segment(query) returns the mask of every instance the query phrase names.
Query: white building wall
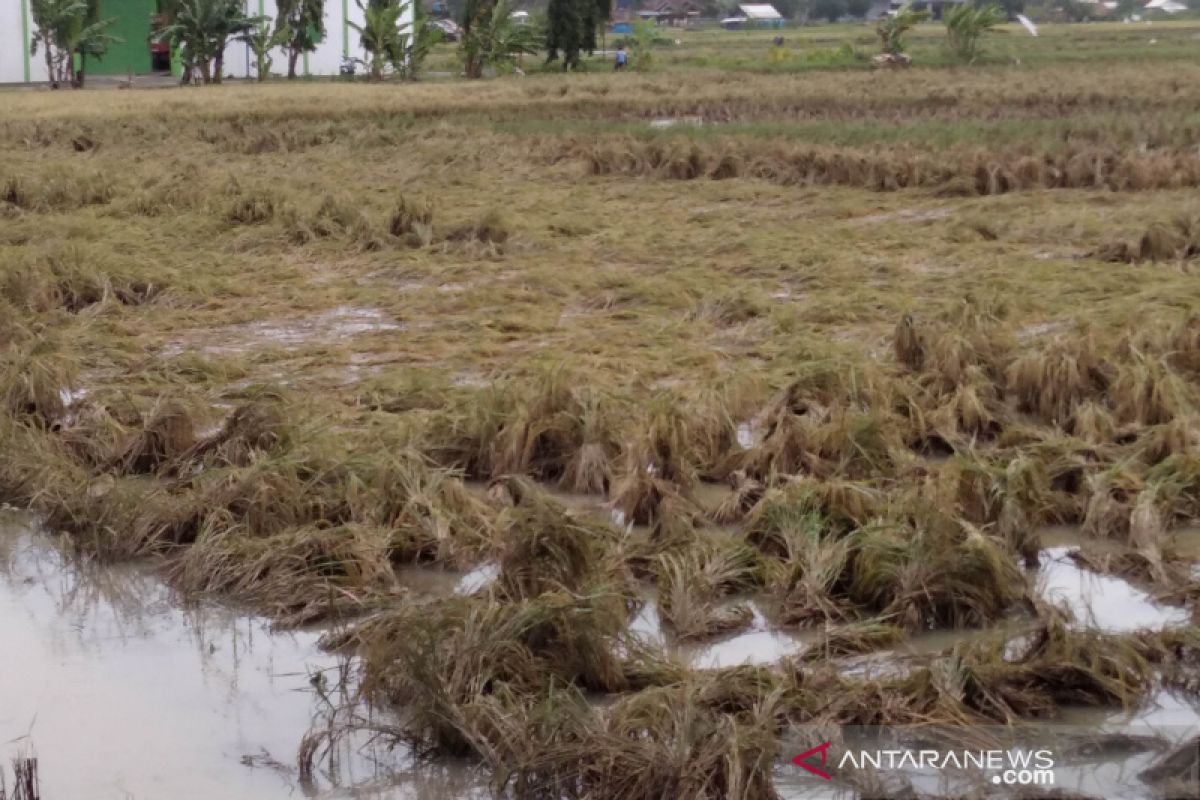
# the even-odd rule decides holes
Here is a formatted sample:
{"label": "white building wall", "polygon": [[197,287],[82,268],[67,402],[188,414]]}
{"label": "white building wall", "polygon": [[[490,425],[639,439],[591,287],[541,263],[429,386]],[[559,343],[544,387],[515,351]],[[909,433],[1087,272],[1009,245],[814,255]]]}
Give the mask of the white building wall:
{"label": "white building wall", "polygon": [[[33,33],[33,21],[28,0],[0,0],[0,83],[20,83],[25,81],[25,68],[28,43],[22,24],[22,6],[27,16],[29,38]],[[38,54],[30,58],[30,72],[29,79],[36,82],[45,81],[48,77],[43,54],[39,50]]]}
{"label": "white building wall", "polygon": [[[324,17],[326,35],[315,51],[301,57],[297,65],[297,72],[302,75],[337,76],[345,55],[355,58],[363,58],[358,32],[348,26],[349,21],[362,26],[364,14],[354,0],[325,0]],[[225,74],[236,77],[251,77],[255,75],[254,56],[248,45],[236,41],[227,47],[225,55]],[[268,16],[274,27],[277,11],[274,0],[246,0],[246,14]],[[283,76],[287,71],[287,54],[280,47],[271,52],[273,74]],[[409,3],[403,22],[411,26],[413,4]]]}

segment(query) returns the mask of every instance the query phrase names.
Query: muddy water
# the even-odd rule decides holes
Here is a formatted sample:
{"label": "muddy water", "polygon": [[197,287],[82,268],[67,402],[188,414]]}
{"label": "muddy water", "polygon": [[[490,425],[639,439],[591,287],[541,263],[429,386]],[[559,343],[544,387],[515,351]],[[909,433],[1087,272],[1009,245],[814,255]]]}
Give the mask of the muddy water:
{"label": "muddy water", "polygon": [[1127,632],[1142,629],[1159,629],[1188,623],[1190,617],[1186,609],[1162,605],[1153,601],[1147,593],[1117,577],[1097,574],[1079,567],[1069,558],[1073,548],[1064,546],[1048,548],[1040,554],[1037,581],[1038,591],[1048,600],[1069,610],[1078,626],[1090,627],[1109,632]]}
{"label": "muddy water", "polygon": [[46,535],[32,531],[28,519],[0,511],[0,764],[20,749],[32,748],[39,759],[43,796],[50,800],[66,798],[157,800],[271,800],[275,798],[431,798],[435,800],[482,796],[480,777],[463,767],[416,769],[408,757],[362,741],[341,749],[335,771],[323,761],[315,785],[301,782],[296,765],[297,748],[320,704],[309,682],[313,674],[336,675],[336,659],[317,650],[318,632],[275,633],[263,621],[212,605],[183,609],[157,579],[138,567],[108,568],[81,565],[59,554]]}

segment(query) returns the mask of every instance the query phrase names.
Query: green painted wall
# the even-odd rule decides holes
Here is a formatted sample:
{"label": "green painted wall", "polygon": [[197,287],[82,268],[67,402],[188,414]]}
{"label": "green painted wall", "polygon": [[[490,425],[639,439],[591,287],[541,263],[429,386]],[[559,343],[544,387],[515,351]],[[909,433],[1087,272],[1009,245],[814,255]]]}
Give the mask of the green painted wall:
{"label": "green painted wall", "polygon": [[100,0],[100,19],[115,18],[116,22],[108,29],[110,33],[125,41],[111,45],[103,59],[89,59],[88,72],[92,74],[125,74],[130,72],[137,74],[150,72],[152,66],[148,43],[151,30],[151,15],[155,13],[156,0]]}

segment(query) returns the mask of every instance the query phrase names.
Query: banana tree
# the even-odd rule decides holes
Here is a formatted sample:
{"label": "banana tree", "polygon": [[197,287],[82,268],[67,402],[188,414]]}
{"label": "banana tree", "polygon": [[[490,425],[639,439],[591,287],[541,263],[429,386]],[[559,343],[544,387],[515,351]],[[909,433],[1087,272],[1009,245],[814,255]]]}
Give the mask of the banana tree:
{"label": "banana tree", "polygon": [[418,80],[426,59],[433,47],[443,40],[444,34],[440,28],[429,24],[425,16],[419,14],[414,18],[410,31],[401,33],[402,43],[402,49],[406,56],[401,69],[406,78],[412,81]]}
{"label": "banana tree", "polygon": [[363,24],[349,23],[359,34],[361,46],[366,53],[369,78],[372,82],[382,81],[385,67],[390,63],[394,64],[403,59],[404,44],[401,19],[409,4],[395,0],[384,2],[373,1],[364,6],[362,0],[355,0],[365,16]]}
{"label": "banana tree", "polygon": [[222,78],[224,51],[230,39],[243,35],[265,20],[261,17],[248,17],[242,10],[240,0],[176,0],[170,7],[168,24],[155,36],[160,41],[168,41],[179,50],[184,68],[183,83],[187,82],[193,69],[198,69],[203,83],[220,83]]}
{"label": "banana tree", "polygon": [[[36,54],[40,46],[43,52],[51,87],[56,89],[65,84],[78,88],[84,84],[84,66],[87,56],[102,57],[111,43],[123,41],[107,32],[114,19],[97,20],[87,0],[31,0],[31,14],[35,28],[31,43],[31,53]],[[76,68],[77,57],[80,64]]]}
{"label": "banana tree", "polygon": [[904,34],[929,17],[929,11],[915,11],[909,3],[890,15],[881,19],[877,26],[876,32],[881,42],[882,53],[889,56],[900,56],[904,50]]}
{"label": "banana tree", "polygon": [[470,0],[466,8],[460,50],[467,78],[482,78],[485,66],[503,69],[514,64],[520,54],[535,55],[541,43],[531,26],[513,24],[507,0]]}
{"label": "banana tree", "polygon": [[947,10],[944,15],[949,49],[958,57],[969,63],[974,62],[979,53],[979,42],[983,35],[992,31],[1007,20],[1006,14],[997,6],[991,3],[980,6],[960,5]]}
{"label": "banana tree", "polygon": [[270,52],[273,48],[284,43],[279,33],[273,30],[269,19],[264,17],[259,19],[253,27],[239,35],[237,39],[247,44],[254,56],[254,63],[257,81],[264,82],[270,75],[273,62]]}

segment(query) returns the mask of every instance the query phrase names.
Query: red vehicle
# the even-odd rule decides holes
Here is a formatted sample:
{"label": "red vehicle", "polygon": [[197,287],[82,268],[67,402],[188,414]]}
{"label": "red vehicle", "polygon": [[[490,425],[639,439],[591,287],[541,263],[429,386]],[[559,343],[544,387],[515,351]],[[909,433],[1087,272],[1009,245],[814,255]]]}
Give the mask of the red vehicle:
{"label": "red vehicle", "polygon": [[157,35],[167,25],[167,18],[165,14],[156,14],[151,16],[151,34],[149,42],[149,48],[151,56],[152,68],[156,71],[170,71],[171,51],[169,42],[156,40]]}

